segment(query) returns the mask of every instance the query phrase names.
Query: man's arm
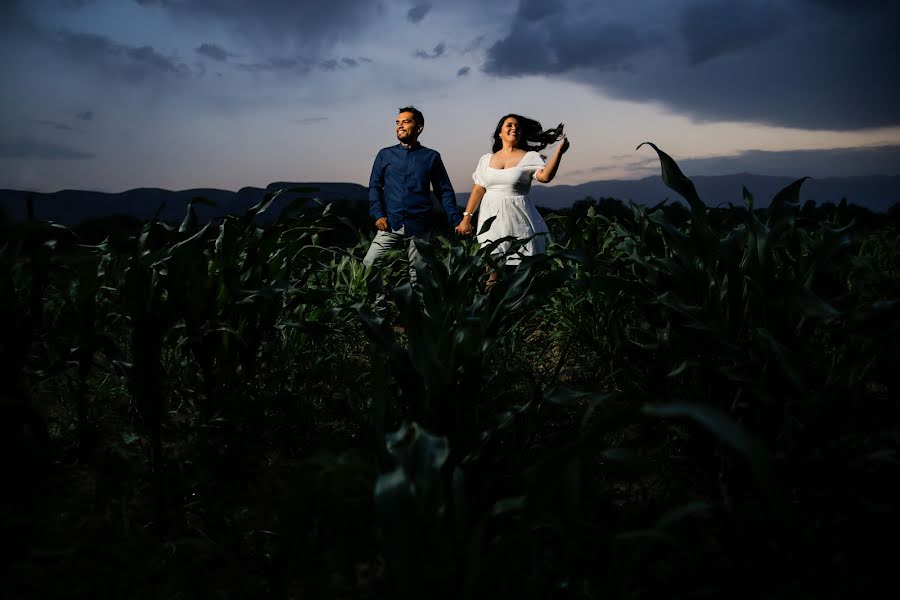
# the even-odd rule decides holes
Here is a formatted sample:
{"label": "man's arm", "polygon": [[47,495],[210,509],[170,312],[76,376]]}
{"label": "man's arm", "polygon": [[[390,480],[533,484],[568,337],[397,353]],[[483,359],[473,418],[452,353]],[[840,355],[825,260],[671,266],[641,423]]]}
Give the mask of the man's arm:
{"label": "man's arm", "polygon": [[462,216],[457,205],[454,191],[448,175],[439,153],[436,154],[431,171],[431,183],[435,193],[440,199],[447,216],[450,225],[454,227],[460,223]]}
{"label": "man's arm", "polygon": [[369,184],[368,194],[370,209],[370,215],[375,221],[376,228],[382,231],[389,229],[384,198],[384,170],[385,164],[382,155],[383,151],[379,151],[375,159],[370,177]]}

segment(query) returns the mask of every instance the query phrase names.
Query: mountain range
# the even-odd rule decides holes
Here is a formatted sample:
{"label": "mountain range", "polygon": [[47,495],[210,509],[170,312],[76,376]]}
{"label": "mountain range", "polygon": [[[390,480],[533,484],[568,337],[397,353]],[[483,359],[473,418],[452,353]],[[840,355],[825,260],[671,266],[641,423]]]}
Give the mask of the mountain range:
{"label": "mountain range", "polygon": [[[306,197],[334,203],[344,211],[365,212],[367,204],[367,189],[363,186],[351,183],[304,183],[274,182],[264,188],[246,187],[236,192],[211,188],[203,188],[175,191],[153,188],[138,188],[119,193],[109,193],[78,190],[64,190],[52,193],[40,193],[17,190],[0,190],[0,206],[12,222],[27,219],[27,199],[31,198],[35,218],[73,226],[83,221],[119,214],[129,215],[144,221],[156,215],[164,221],[180,221],[184,216],[187,204],[193,198],[201,197],[213,202],[213,206],[195,202],[198,219],[202,222],[227,214],[240,214],[263,199],[264,194],[282,189],[305,188],[302,192],[285,193],[269,208],[268,215],[273,218],[294,199]],[[566,208],[583,198],[611,198],[651,205],[666,199],[672,201],[681,200],[678,195],[664,186],[659,175],[636,180],[604,180],[575,185],[534,185],[530,196],[537,205],[552,209]],[[868,208],[874,212],[883,213],[900,201],[900,176],[872,176],[813,179],[806,180],[801,189],[801,203],[811,200],[817,204],[838,203],[844,197],[850,203]],[[754,207],[766,207],[777,192],[791,183],[791,178],[742,173],[733,175],[692,177],[700,197],[710,206],[743,205],[743,187],[747,188],[754,198]],[[469,193],[457,193],[457,204],[464,206]]]}
{"label": "mountain range", "polygon": [[[599,198],[615,198],[625,201],[632,200],[641,204],[652,205],[668,198],[672,201],[681,200],[680,196],[663,184],[660,175],[636,180],[600,180],[572,186],[552,184],[548,186],[536,185],[532,187],[531,196],[537,205],[549,208],[561,208],[571,205],[573,201],[588,197]],[[890,176],[875,175],[871,176],[835,177],[819,179],[808,179],[803,183],[800,193],[801,204],[811,199],[819,205],[827,203],[838,204],[843,197],[850,203],[868,208],[874,212],[884,213],[892,206],[900,201],[900,175]],[[733,205],[744,206],[743,187],[747,189],[754,198],[754,207],[763,208],[768,206],[775,194],[795,180],[787,177],[757,175],[748,173],[714,176],[691,176],[701,199],[709,206]]]}

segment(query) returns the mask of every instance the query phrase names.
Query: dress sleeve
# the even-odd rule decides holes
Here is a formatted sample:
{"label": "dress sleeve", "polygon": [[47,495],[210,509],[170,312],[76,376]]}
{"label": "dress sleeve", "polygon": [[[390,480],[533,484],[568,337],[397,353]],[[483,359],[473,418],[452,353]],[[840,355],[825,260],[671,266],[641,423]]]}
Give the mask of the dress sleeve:
{"label": "dress sleeve", "polygon": [[480,185],[478,186],[486,187],[484,175],[485,165],[487,165],[489,160],[489,154],[482,156],[479,160],[475,170],[472,175],[472,178],[475,184]]}
{"label": "dress sleeve", "polygon": [[531,171],[531,177],[534,178],[537,172],[546,166],[545,160],[541,155],[534,151],[529,151],[523,158],[520,166],[524,169]]}

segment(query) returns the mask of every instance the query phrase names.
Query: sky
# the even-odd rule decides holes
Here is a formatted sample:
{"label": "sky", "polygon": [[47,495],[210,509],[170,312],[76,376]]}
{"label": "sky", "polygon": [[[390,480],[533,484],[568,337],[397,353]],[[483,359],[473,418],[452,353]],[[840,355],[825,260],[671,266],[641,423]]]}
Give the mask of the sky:
{"label": "sky", "polygon": [[421,143],[440,151],[457,192],[468,192],[477,158],[490,151],[491,135],[501,115],[514,112],[536,119],[548,128],[563,122],[571,144],[555,182],[575,184],[602,179],[636,179],[660,172],[654,152],[638,144],[650,140],[678,160],[689,176],[740,173],[821,177],[900,173],[900,2],[885,0],[380,0],[0,0],[0,188],[52,191],[74,189],[116,192],[138,187],[238,189],[277,181],[366,183],[376,151],[395,143],[394,122],[399,107],[413,104],[426,115]]}

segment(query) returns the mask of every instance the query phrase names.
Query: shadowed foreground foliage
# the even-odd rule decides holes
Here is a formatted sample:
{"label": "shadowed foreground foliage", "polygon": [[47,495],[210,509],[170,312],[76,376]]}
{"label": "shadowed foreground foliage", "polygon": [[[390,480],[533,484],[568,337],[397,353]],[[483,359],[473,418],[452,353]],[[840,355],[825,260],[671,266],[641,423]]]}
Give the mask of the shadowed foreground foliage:
{"label": "shadowed foreground foliage", "polygon": [[265,228],[256,223],[274,194],[242,216],[199,227],[192,204],[182,224],[143,223],[135,235],[116,235],[90,246],[68,229],[48,223],[5,224],[0,281],[3,476],[0,595],[7,598],[730,598],[857,597],[882,588],[897,551],[898,399],[900,249],[895,225],[862,228],[839,211],[816,217],[797,206],[801,179],[778,194],[762,212],[747,189],[740,207],[708,209],[671,158],[651,144],[660,157],[664,180],[690,208],[579,205],[570,215],[549,217],[556,244],[485,292],[492,257],[472,242],[442,239],[421,246],[418,289],[403,284],[403,254],[384,269],[394,288],[391,322],[376,317],[365,304],[370,272],[360,264],[368,239],[351,246],[323,244],[352,230],[328,209],[302,210],[301,200]]}

